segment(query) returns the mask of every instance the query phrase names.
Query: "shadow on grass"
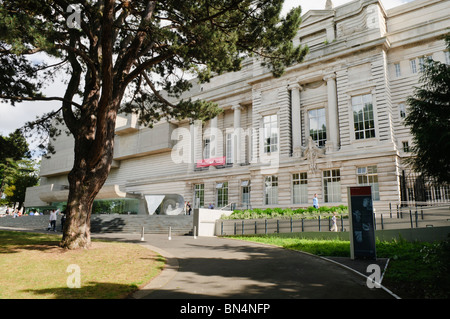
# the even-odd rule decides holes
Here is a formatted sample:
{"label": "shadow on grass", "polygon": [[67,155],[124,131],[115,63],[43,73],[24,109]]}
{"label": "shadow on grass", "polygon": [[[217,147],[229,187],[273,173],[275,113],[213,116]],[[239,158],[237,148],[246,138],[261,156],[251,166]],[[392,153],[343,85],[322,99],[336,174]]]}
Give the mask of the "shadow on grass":
{"label": "shadow on grass", "polygon": [[89,282],[84,284],[79,288],[59,287],[55,288],[33,289],[22,290],[22,292],[33,294],[38,298],[49,299],[124,299],[130,296],[134,292],[138,290],[138,286],[134,284],[121,284],[111,283]]}
{"label": "shadow on grass", "polygon": [[22,232],[6,232],[2,231],[0,234],[0,253],[5,254],[13,253],[17,253],[24,250],[47,251],[53,249],[58,249],[60,240],[61,239],[60,235],[34,233]]}

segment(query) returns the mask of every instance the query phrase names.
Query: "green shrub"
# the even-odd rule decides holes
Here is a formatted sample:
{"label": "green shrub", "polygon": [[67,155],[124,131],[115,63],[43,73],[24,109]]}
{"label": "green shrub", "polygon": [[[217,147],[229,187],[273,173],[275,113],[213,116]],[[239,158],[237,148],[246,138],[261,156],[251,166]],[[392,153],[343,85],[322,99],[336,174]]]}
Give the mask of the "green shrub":
{"label": "green shrub", "polygon": [[257,214],[262,215],[263,214],[263,210],[258,208],[256,208],[252,210]]}
{"label": "green shrub", "polygon": [[287,210],[285,210],[281,208],[274,208],[273,211],[280,214],[284,214]]}
{"label": "green shrub", "polygon": [[299,208],[295,210],[294,213],[297,214],[303,214],[307,211],[305,210],[307,209]]}
{"label": "green shrub", "polygon": [[317,219],[319,216],[324,217],[329,217],[335,212],[339,215],[347,215],[348,211],[347,207],[343,205],[331,207],[324,206],[317,209],[313,207],[303,208],[298,208],[294,210],[290,208],[267,208],[263,210],[258,208],[253,209],[249,210],[234,210],[230,216],[222,216],[221,219],[260,219],[283,218],[312,218]]}

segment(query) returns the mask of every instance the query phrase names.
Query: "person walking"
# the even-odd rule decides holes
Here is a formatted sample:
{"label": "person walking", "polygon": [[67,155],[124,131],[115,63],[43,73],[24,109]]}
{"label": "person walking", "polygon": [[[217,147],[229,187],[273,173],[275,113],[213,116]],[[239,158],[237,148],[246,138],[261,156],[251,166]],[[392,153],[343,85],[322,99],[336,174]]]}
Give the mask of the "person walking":
{"label": "person walking", "polygon": [[313,207],[317,209],[319,208],[319,205],[317,195],[318,194],[314,194],[313,203]]}
{"label": "person walking", "polygon": [[56,232],[56,223],[57,217],[56,212],[55,210],[51,210],[50,215],[49,221],[50,221],[49,229],[48,229],[49,231],[51,227],[53,231]]}
{"label": "person walking", "polygon": [[187,215],[191,215],[192,208],[190,202],[187,202],[186,209],[186,213]]}
{"label": "person walking", "polygon": [[337,232],[338,231],[337,224],[336,212],[333,212],[332,220],[332,224],[330,230],[331,231]]}

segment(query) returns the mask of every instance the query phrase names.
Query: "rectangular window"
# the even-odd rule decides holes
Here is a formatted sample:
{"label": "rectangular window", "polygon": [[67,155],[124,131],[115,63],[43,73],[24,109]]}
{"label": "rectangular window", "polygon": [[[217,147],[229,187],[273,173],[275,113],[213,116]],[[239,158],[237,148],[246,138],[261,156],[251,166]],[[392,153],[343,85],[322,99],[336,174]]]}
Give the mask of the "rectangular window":
{"label": "rectangular window", "polygon": [[208,138],[206,139],[204,139],[203,152],[203,159],[209,159],[210,157],[210,145],[211,147],[210,139]]}
{"label": "rectangular window", "polygon": [[445,56],[445,63],[448,65],[450,65],[450,51],[446,51],[444,52]]}
{"label": "rectangular window", "polygon": [[450,186],[442,186],[443,198],[445,200],[449,200],[450,198]]}
{"label": "rectangular window", "polygon": [[401,72],[400,63],[395,63],[397,64],[394,64],[395,69],[395,73],[396,77],[400,77],[401,76]]}
{"label": "rectangular window", "polygon": [[363,95],[352,97],[352,106],[353,110],[354,120],[355,140],[366,139],[375,137],[375,126],[373,110],[372,97],[371,93],[366,95]]}
{"label": "rectangular window", "polygon": [[250,204],[250,181],[248,180],[246,180],[241,182],[242,194],[242,206],[246,208],[249,208]]}
{"label": "rectangular window", "polygon": [[424,67],[425,57],[420,57],[418,58],[419,64],[419,69],[422,73]]}
{"label": "rectangular window", "polygon": [[379,192],[379,188],[377,170],[377,166],[369,166],[365,167],[361,167],[357,168],[358,185],[365,186],[372,186],[372,199],[374,200],[378,200],[380,199]]}
{"label": "rectangular window", "polygon": [[410,152],[409,146],[409,142],[407,141],[403,141],[402,143],[402,147],[404,152]]}
{"label": "rectangular window", "polygon": [[204,184],[195,184],[194,191],[194,207],[197,208],[204,207]]}
{"label": "rectangular window", "polygon": [[411,71],[413,74],[417,73],[417,71],[416,60],[414,59],[412,60],[410,60]]}
{"label": "rectangular window", "polygon": [[400,119],[401,118],[405,118],[406,116],[406,108],[405,104],[401,103],[403,104],[399,104]]}
{"label": "rectangular window", "polygon": [[293,174],[292,178],[293,196],[293,204],[297,204],[306,203],[308,202],[308,187],[307,174],[306,172],[304,173],[299,173]]}
{"label": "rectangular window", "polygon": [[266,176],[265,179],[265,204],[268,205],[273,205],[278,204],[278,177],[276,176]]}
{"label": "rectangular window", "polygon": [[223,207],[227,205],[228,205],[228,182],[224,182],[222,183],[218,183],[216,184],[217,194],[217,208]]}
{"label": "rectangular window", "polygon": [[263,120],[264,140],[264,151],[265,153],[269,153],[278,151],[278,134],[277,115],[272,115],[268,116],[265,116]]}
{"label": "rectangular window", "polygon": [[440,201],[442,199],[441,195],[440,188],[436,186],[434,186],[435,198],[433,199]]}
{"label": "rectangular window", "polygon": [[324,197],[324,201],[328,203],[333,202],[340,202],[341,200],[341,192],[340,175],[340,171],[339,169],[335,169],[333,170],[323,171],[323,181]]}
{"label": "rectangular window", "polygon": [[325,108],[319,108],[321,109],[316,109],[308,111],[309,125],[310,135],[315,142],[316,142],[318,147],[324,147],[327,138],[326,131],[326,119]]}

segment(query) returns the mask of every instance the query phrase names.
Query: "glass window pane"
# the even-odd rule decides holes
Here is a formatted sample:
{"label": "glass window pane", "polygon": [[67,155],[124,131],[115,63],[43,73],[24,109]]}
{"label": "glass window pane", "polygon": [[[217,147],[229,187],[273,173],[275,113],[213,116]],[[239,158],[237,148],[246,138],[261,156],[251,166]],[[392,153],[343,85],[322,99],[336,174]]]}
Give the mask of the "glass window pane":
{"label": "glass window pane", "polygon": [[311,138],[316,142],[319,147],[324,147],[326,140],[326,122],[325,107],[320,109],[316,109],[308,111],[309,124],[310,134]]}
{"label": "glass window pane", "polygon": [[355,139],[360,139],[376,137],[375,136],[373,107],[372,100],[372,94],[362,95],[363,96],[352,97],[352,104],[354,120]]}
{"label": "glass window pane", "polygon": [[324,198],[325,202],[337,202],[341,201],[341,194],[340,175],[340,171],[338,168],[337,170],[325,171],[323,173]]}
{"label": "glass window pane", "polygon": [[278,149],[278,134],[277,115],[273,115],[269,116],[265,116],[263,121],[264,147],[264,152],[268,153],[277,151]]}

